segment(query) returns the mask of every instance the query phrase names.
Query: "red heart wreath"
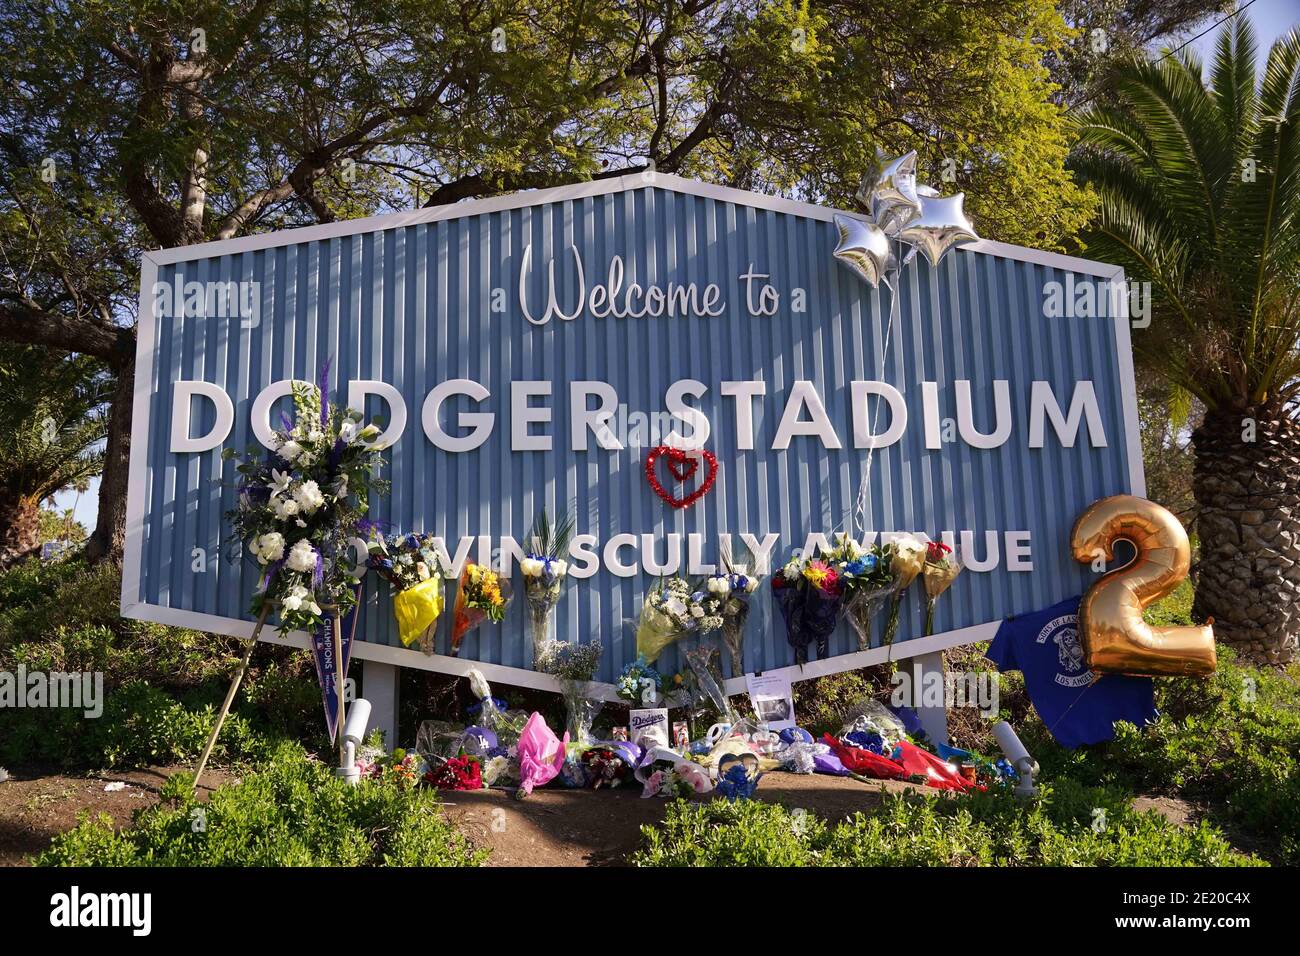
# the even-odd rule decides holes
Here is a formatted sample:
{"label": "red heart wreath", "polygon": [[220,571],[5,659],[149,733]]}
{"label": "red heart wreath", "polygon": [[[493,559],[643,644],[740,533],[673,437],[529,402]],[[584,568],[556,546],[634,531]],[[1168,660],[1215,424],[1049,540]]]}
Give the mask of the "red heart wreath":
{"label": "red heart wreath", "polygon": [[[706,450],[687,450],[661,445],[652,449],[646,457],[645,470],[647,480],[655,492],[664,502],[677,509],[685,508],[697,501],[711,489],[716,478],[718,465],[715,454]],[[682,498],[675,498],[661,485],[656,474],[656,464],[660,457],[666,458],[669,472],[680,482],[686,480],[696,473],[701,458],[708,464],[707,473],[701,485],[694,491]]]}

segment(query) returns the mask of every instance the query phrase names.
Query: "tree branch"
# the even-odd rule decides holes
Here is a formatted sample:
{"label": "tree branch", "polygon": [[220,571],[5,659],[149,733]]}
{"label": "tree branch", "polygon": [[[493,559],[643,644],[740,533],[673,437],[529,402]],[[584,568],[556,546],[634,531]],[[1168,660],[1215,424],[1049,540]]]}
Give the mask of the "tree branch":
{"label": "tree branch", "polygon": [[132,330],[103,324],[99,321],[70,317],[42,310],[31,303],[0,303],[0,337],[13,342],[43,346],[95,356],[115,368],[120,367],[124,355],[133,356],[134,334]]}

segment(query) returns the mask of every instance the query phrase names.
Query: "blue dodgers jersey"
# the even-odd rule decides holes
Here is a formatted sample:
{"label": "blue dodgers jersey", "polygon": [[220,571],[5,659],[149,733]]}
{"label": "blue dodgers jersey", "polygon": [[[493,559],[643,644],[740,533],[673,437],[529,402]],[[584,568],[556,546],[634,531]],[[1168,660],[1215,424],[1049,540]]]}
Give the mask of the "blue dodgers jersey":
{"label": "blue dodgers jersey", "polygon": [[1096,680],[1086,665],[1078,630],[1078,596],[1039,611],[1009,618],[1002,623],[986,655],[1001,671],[1020,670],[1024,676],[1027,692],[1041,719],[1058,742],[1069,748],[1113,739],[1115,722],[1123,720],[1141,726],[1156,718],[1152,678],[1107,674]]}

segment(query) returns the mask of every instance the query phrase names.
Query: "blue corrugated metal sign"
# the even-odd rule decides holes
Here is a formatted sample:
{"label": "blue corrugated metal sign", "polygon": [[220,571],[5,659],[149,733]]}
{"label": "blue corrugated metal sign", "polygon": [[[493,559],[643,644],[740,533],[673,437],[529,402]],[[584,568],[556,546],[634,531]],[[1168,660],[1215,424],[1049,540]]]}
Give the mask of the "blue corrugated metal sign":
{"label": "blue corrugated metal sign", "polygon": [[[1068,553],[1071,522],[1086,505],[1107,494],[1143,491],[1127,318],[1112,304],[1124,278],[1111,266],[985,241],[954,250],[934,268],[918,257],[903,269],[896,304],[885,286],[875,291],[834,261],[833,210],[662,176],[639,176],[146,254],[143,266],[123,611],[130,616],[233,634],[252,633],[247,608],[258,570],[248,557],[230,558],[224,514],[234,503],[233,477],[220,452],[250,446],[286,406],[289,380],[311,380],[331,361],[334,399],[386,418],[391,496],[378,502],[375,516],[396,528],[440,536],[456,573],[465,559],[510,560],[539,507],[577,503],[573,575],[555,615],[559,638],[604,644],[600,680],[611,682],[636,653],[631,625],[654,574],[709,571],[725,542],[775,568],[814,534],[920,532],[955,543],[967,568],[938,606],[935,635],[923,638],[920,589],[909,599],[896,646],[859,652],[847,627],[832,636],[829,659],[804,666],[805,677],[988,638],[1000,620],[1082,592],[1090,576]],[[551,680],[533,672],[522,598],[501,622],[471,631],[457,659],[399,647],[386,587],[371,577],[367,585],[357,656],[455,673],[478,661],[493,680],[550,688]],[[646,482],[644,456],[675,433],[717,455],[716,484],[693,505],[674,510]],[[745,664],[751,672],[790,667],[795,659],[765,587],[749,624]],[[660,474],[669,493],[684,494],[707,468],[684,484]],[[446,650],[451,614],[444,615],[437,646]],[[661,666],[674,669],[678,652],[670,647]]]}

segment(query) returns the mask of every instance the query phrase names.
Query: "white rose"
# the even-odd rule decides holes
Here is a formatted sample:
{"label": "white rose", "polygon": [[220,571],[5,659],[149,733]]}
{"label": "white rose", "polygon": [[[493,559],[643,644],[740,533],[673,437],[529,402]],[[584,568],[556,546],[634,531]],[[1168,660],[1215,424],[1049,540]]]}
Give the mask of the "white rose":
{"label": "white rose", "polygon": [[556,576],[561,577],[567,575],[568,567],[567,562],[563,560],[557,560],[554,569]]}
{"label": "white rose", "polygon": [[417,573],[421,581],[422,580],[427,580],[431,576],[427,565],[423,562],[419,562],[416,567]]}
{"label": "white rose", "polygon": [[916,553],[927,551],[926,544],[918,537],[911,534],[898,535],[893,540],[893,545],[897,553]]}
{"label": "white rose", "polygon": [[279,450],[279,455],[286,460],[291,461],[296,461],[303,451],[303,446],[294,440],[289,440],[282,445]]}
{"label": "white rose", "polygon": [[542,562],[534,558],[524,558],[520,563],[520,567],[521,571],[525,577],[531,577],[540,576],[542,569]]}
{"label": "white rose", "polygon": [[752,593],[757,589],[759,581],[757,577],[749,576],[747,580],[745,588],[748,593]]}
{"label": "white rose", "polygon": [[309,540],[304,538],[294,544],[288,555],[287,562],[291,571],[306,572],[314,570],[316,563],[316,552]]}

